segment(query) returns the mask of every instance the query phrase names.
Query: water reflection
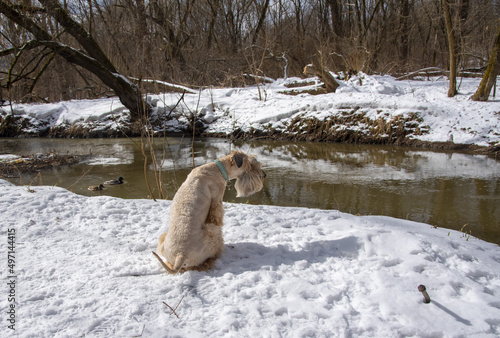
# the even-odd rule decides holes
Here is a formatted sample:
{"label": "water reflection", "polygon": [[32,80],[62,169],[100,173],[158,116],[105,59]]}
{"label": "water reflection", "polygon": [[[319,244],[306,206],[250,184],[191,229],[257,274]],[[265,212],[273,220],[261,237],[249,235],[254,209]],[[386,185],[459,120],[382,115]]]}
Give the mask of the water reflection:
{"label": "water reflection", "polygon": [[[207,163],[234,150],[241,150],[258,156],[268,176],[262,192],[247,199],[236,199],[234,188],[225,194],[225,201],[286,206],[296,206],[338,210],[355,214],[384,215],[424,222],[433,225],[471,232],[475,236],[500,244],[500,163],[484,156],[473,156],[455,153],[419,151],[396,147],[315,143],[297,143],[270,141],[238,142],[234,143],[219,139],[196,140],[192,145],[189,139],[169,138],[166,143],[159,139],[155,140],[154,152],[161,174],[166,198],[171,199],[178,187],[182,183],[192,167]],[[79,140],[44,139],[0,139],[0,153],[28,154],[54,151],[73,154],[93,154],[88,161],[76,165],[46,170],[34,180],[35,175],[26,175],[11,181],[17,184],[31,184],[58,185],[77,193],[90,196],[102,194],[125,198],[148,198],[149,193],[145,185],[144,165],[148,169],[147,176],[150,182],[154,181],[153,164],[149,160],[145,165],[139,139],[101,139]],[[127,184],[111,187],[101,192],[89,192],[86,187],[123,175]],[[150,151],[147,146],[144,150],[148,155]]]}

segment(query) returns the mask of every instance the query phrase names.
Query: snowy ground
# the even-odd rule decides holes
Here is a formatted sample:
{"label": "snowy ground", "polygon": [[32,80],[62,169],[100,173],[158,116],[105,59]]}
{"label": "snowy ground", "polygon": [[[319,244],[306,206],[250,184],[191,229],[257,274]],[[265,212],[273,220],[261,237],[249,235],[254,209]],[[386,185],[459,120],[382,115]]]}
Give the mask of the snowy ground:
{"label": "snowy ground", "polygon": [[[8,319],[15,318],[15,333],[22,337],[327,337],[499,337],[500,330],[500,247],[456,232],[419,223],[378,216],[355,216],[335,211],[225,203],[226,213],[224,231],[226,249],[213,270],[172,276],[166,274],[151,254],[159,234],[166,229],[170,201],[126,200],[106,196],[84,197],[57,187],[16,187],[0,179],[0,192],[2,279],[0,304],[1,332],[13,335]],[[432,301],[425,305],[416,287],[425,284]],[[8,234],[15,236],[15,247],[8,248]],[[174,308],[179,304],[174,315],[164,303]],[[7,251],[16,262],[7,262]],[[12,305],[16,315],[9,316]]]}
{"label": "snowy ground", "polygon": [[[172,276],[166,274],[151,254],[160,233],[166,230],[170,201],[126,200],[107,196],[84,197],[56,187],[16,187],[0,179],[2,282],[0,302],[1,332],[22,337],[173,337],[407,337],[499,337],[500,330],[500,247],[455,231],[388,217],[351,215],[334,211],[227,203],[224,230],[226,249],[213,270]],[[299,79],[279,80],[261,87],[210,89],[186,95],[183,102],[172,113],[178,121],[168,126],[173,131],[195,111],[207,125],[208,131],[229,133],[236,128],[247,130],[271,127],[280,131],[296,116],[324,118],[352,110],[374,120],[417,114],[421,128],[429,133],[414,137],[426,141],[450,141],[487,146],[500,143],[500,99],[474,103],[468,99],[479,85],[479,79],[462,79],[457,97],[447,98],[447,80],[398,81],[388,76],[361,75],[342,84],[337,93],[314,96],[303,94],[292,96],[281,93],[292,90],[283,85]],[[42,104],[2,106],[0,114],[12,114],[29,120],[32,133],[48,127],[82,126],[96,130],[116,129],[127,120],[128,113],[116,98]],[[178,102],[180,94],[162,94],[149,97],[160,117]],[[433,302],[425,305],[416,287],[425,284]],[[174,308],[179,304],[173,315],[165,303]],[[364,128],[360,123],[349,128]]]}
{"label": "snowy ground", "polygon": [[[452,98],[447,98],[448,82],[446,78],[432,78],[419,81],[411,80],[396,81],[392,76],[372,76],[360,74],[343,83],[336,93],[312,96],[308,94],[288,95],[283,93],[316,87],[286,88],[286,84],[302,82],[299,78],[279,79],[270,84],[241,88],[207,88],[195,93],[186,93],[183,101],[178,104],[181,94],[175,93],[148,96],[148,100],[155,106],[155,114],[160,120],[166,115],[175,118],[165,124],[169,131],[180,131],[188,122],[191,114],[198,113],[197,119],[204,122],[208,132],[229,134],[238,128],[244,131],[273,129],[282,132],[295,117],[323,119],[350,114],[359,116],[353,124],[335,127],[362,133],[370,133],[370,121],[390,121],[400,117],[415,116],[418,127],[424,134],[411,136],[422,141],[474,144],[484,146],[498,145],[500,141],[500,100],[491,96],[489,102],[472,102],[469,97],[477,90],[480,78],[465,78],[459,80],[459,94]],[[22,130],[27,133],[36,133],[43,129],[58,127],[70,128],[75,126],[97,131],[118,131],[123,129],[128,117],[128,112],[116,98],[94,100],[77,100],[48,104],[16,104],[0,108],[0,115],[13,114],[17,117],[25,118],[29,126]]]}

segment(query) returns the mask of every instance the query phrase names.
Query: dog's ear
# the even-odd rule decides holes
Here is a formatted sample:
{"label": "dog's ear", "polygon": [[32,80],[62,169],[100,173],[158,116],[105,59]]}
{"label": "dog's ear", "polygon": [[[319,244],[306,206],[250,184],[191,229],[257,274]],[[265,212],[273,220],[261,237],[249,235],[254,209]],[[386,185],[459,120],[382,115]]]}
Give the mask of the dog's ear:
{"label": "dog's ear", "polygon": [[232,155],[231,153],[231,158],[238,168],[242,168],[241,167],[243,164],[244,160],[246,156],[244,153],[240,152],[233,151]]}

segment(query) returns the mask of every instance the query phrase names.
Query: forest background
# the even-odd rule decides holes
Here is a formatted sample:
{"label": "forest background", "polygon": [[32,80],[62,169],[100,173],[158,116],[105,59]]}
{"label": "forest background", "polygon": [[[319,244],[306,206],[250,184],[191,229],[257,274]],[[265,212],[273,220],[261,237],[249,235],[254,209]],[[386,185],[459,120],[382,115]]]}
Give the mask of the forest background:
{"label": "forest background", "polygon": [[[159,92],[167,90],[158,81],[152,86],[146,79],[186,85],[192,88],[207,86],[239,86],[257,81],[262,77],[280,78],[292,76],[304,77],[303,68],[311,62],[345,77],[358,72],[398,75],[429,67],[445,74],[450,67],[449,39],[444,15],[448,6],[457,59],[458,77],[471,71],[484,72],[493,48],[500,15],[500,0],[293,0],[287,1],[253,0],[79,0],[58,2],[54,0],[24,0],[20,1],[0,0],[0,95],[3,100],[23,102],[92,99],[115,94],[98,75],[80,64],[68,61],[67,51],[58,46],[70,47],[75,55],[84,48],[90,55],[97,46],[110,64],[112,74],[120,74],[132,81],[144,92]],[[57,13],[61,7],[76,24],[72,26]],[[95,42],[95,46],[85,45],[88,41]]]}

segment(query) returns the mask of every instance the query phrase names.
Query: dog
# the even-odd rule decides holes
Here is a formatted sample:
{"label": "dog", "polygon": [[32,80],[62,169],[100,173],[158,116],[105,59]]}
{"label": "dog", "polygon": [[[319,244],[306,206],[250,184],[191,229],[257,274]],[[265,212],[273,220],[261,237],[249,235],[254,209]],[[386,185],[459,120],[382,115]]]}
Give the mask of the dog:
{"label": "dog", "polygon": [[[189,270],[205,271],[211,268],[224,249],[224,243],[222,233],[224,211],[223,206],[223,197],[226,186],[231,179],[236,179],[235,186],[237,197],[247,197],[261,190],[263,186],[263,180],[267,176],[254,156],[250,156],[240,151],[233,151],[231,154],[212,162],[193,169],[174,196],[171,206],[168,231],[159,237],[157,248],[159,254],[152,252],[166,271],[171,274],[175,274]],[[165,263],[159,255],[167,259]]]}

